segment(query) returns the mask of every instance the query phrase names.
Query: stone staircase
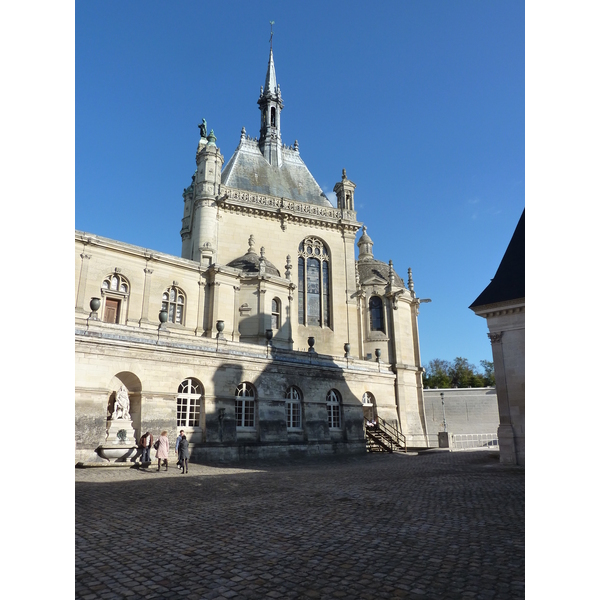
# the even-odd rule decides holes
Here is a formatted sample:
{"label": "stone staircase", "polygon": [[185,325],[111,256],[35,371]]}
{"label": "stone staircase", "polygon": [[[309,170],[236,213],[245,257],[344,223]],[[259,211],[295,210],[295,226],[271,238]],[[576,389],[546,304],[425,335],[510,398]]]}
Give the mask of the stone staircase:
{"label": "stone staircase", "polygon": [[368,452],[386,452],[390,453],[397,452],[407,452],[406,439],[404,435],[392,424],[388,423],[382,418],[378,418],[374,425],[365,418],[365,435]]}

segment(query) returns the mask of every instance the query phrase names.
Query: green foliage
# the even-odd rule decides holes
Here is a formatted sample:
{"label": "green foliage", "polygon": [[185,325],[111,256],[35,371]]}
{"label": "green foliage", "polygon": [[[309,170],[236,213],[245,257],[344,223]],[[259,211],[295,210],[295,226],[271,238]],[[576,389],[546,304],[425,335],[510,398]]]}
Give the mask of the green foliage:
{"label": "green foliage", "polygon": [[445,388],[490,387],[495,386],[495,382],[494,367],[492,362],[484,360],[480,361],[480,363],[483,373],[479,371],[475,365],[469,363],[467,359],[460,357],[456,357],[452,362],[439,359],[433,359],[426,365],[423,380],[424,387],[433,388]]}

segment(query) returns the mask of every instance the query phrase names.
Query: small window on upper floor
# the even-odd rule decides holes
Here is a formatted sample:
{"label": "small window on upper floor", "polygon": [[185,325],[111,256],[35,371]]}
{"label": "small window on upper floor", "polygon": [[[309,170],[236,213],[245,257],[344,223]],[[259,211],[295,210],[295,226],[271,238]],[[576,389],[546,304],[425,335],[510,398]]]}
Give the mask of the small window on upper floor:
{"label": "small window on upper floor", "polygon": [[106,276],[101,285],[101,292],[103,305],[102,312],[104,322],[118,324],[125,322],[126,306],[130,289],[130,285],[127,279],[116,271]]}
{"label": "small window on upper floor", "polygon": [[271,316],[271,327],[273,330],[277,330],[280,328],[281,306],[281,301],[277,298],[272,299]]}
{"label": "small window on upper floor", "polygon": [[166,310],[168,314],[168,322],[184,325],[185,296],[182,290],[175,286],[171,286],[162,294],[162,310]]}
{"label": "small window on upper floor", "polygon": [[378,296],[372,296],[369,301],[370,327],[371,331],[380,331],[385,333],[385,330],[383,314],[383,304],[382,299]]}

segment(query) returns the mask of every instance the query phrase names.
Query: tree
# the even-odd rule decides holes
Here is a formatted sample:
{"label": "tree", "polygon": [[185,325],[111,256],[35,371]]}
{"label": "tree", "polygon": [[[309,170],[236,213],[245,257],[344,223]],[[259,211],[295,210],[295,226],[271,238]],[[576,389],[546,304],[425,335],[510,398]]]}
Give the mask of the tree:
{"label": "tree", "polygon": [[495,386],[495,379],[493,366],[493,362],[482,360],[480,363],[484,373],[479,372],[473,364],[469,363],[467,359],[462,357],[457,357],[451,362],[440,359],[434,359],[426,365],[423,380],[423,386],[431,388],[449,388],[454,387],[458,388]]}
{"label": "tree", "polygon": [[484,386],[490,386],[495,387],[496,384],[494,366],[493,362],[485,360],[481,360],[480,363],[481,366],[484,370]]}

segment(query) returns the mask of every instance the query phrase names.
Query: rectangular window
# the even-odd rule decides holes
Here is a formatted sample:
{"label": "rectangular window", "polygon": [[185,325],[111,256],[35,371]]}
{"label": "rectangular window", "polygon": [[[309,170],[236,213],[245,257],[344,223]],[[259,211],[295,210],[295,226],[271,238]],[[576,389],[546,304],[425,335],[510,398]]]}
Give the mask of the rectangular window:
{"label": "rectangular window", "polygon": [[254,400],[241,399],[236,401],[235,407],[236,413],[236,423],[237,427],[254,427]]}
{"label": "rectangular window", "polygon": [[189,409],[188,426],[200,426],[200,399],[195,399],[191,398],[189,401],[190,404]]}
{"label": "rectangular window", "polygon": [[185,398],[177,398],[177,426],[187,426],[187,416],[188,408],[187,404],[188,400]]}
{"label": "rectangular window", "polygon": [[301,408],[299,402],[287,402],[287,429],[299,429],[301,426]]}
{"label": "rectangular window", "polygon": [[341,427],[340,420],[340,406],[336,405],[328,404],[327,408],[329,424],[330,428],[338,429]]}

